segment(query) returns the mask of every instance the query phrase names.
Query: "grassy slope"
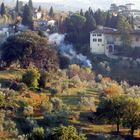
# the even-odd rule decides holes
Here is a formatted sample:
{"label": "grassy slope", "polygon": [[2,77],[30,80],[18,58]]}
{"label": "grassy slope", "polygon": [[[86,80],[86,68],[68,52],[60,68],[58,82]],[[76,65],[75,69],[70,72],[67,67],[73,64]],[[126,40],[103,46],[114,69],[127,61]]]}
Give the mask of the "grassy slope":
{"label": "grassy slope", "polygon": [[[71,94],[59,96],[64,102],[64,103],[72,108],[72,110],[79,112],[85,112],[85,109],[84,111],[80,110],[78,110],[78,104],[80,100],[81,96],[88,97],[94,97],[95,99],[95,105],[97,105],[99,101],[99,95],[97,91],[97,89],[73,89],[72,91],[68,91],[72,93]],[[109,133],[113,131],[115,131],[116,127],[113,125],[107,125],[94,123],[89,122],[85,120],[81,119],[82,120],[73,120],[72,119],[71,124],[82,130],[88,136],[88,140],[96,139],[96,137],[94,137],[95,134],[100,133]],[[0,71],[0,82],[2,82],[6,80],[13,80],[20,79],[24,71],[25,70],[3,70],[5,71]],[[123,134],[129,130],[126,129],[121,129],[123,133]],[[139,135],[139,131],[138,131],[134,134]],[[89,108],[87,108],[87,113],[89,110]],[[80,90],[80,95],[79,93]]]}

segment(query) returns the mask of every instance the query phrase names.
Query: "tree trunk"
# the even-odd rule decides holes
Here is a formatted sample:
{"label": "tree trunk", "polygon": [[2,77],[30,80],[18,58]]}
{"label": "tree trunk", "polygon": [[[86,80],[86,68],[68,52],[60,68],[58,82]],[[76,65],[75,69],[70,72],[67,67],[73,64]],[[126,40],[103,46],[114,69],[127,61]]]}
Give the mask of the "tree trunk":
{"label": "tree trunk", "polygon": [[117,123],[117,134],[119,134],[120,130],[119,123]]}
{"label": "tree trunk", "polygon": [[134,134],[134,129],[135,128],[131,127],[131,135],[133,138]]}

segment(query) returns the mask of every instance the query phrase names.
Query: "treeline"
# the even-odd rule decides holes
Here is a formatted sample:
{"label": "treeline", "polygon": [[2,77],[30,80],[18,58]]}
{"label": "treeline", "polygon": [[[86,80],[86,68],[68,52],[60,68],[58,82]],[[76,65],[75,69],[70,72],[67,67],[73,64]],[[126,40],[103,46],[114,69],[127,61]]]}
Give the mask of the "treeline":
{"label": "treeline", "polygon": [[[132,17],[125,17],[121,15],[118,14],[118,15],[111,14],[109,11],[103,11],[99,9],[97,11],[93,12],[94,11],[90,8],[86,11],[84,13],[82,9],[78,14],[78,12],[76,13],[69,14],[69,15],[64,22],[64,25],[66,33],[67,33],[66,40],[67,41],[71,42],[75,44],[83,44],[89,43],[89,33],[94,30],[98,28],[96,27],[100,25],[112,28],[120,29],[122,28],[126,26],[128,27],[129,25],[130,29],[133,27]],[[124,26],[122,27],[122,23]]]}

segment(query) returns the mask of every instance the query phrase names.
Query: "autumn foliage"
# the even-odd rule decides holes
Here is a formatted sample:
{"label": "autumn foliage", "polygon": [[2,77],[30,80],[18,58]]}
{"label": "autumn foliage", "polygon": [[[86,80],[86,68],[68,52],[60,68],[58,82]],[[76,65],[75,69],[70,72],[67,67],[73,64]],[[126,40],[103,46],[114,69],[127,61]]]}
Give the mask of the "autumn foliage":
{"label": "autumn foliage", "polygon": [[111,83],[113,84],[110,84],[106,87],[104,89],[104,93],[106,93],[108,95],[114,95],[123,93],[123,91],[122,87],[115,83]]}

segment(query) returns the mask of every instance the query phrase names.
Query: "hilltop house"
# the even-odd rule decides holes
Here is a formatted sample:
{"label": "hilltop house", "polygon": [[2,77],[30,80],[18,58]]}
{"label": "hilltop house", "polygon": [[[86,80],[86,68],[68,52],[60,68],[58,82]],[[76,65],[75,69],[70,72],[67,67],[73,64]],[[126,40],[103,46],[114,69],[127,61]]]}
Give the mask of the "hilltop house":
{"label": "hilltop house", "polygon": [[[103,54],[107,55],[112,54],[115,52],[116,48],[117,47],[122,45],[121,35],[116,29],[105,27],[97,27],[99,28],[95,30],[90,33],[90,47],[91,53],[98,54]],[[130,46],[134,48],[136,47],[140,47],[140,30],[135,30],[130,33],[131,37],[131,42]]]}

